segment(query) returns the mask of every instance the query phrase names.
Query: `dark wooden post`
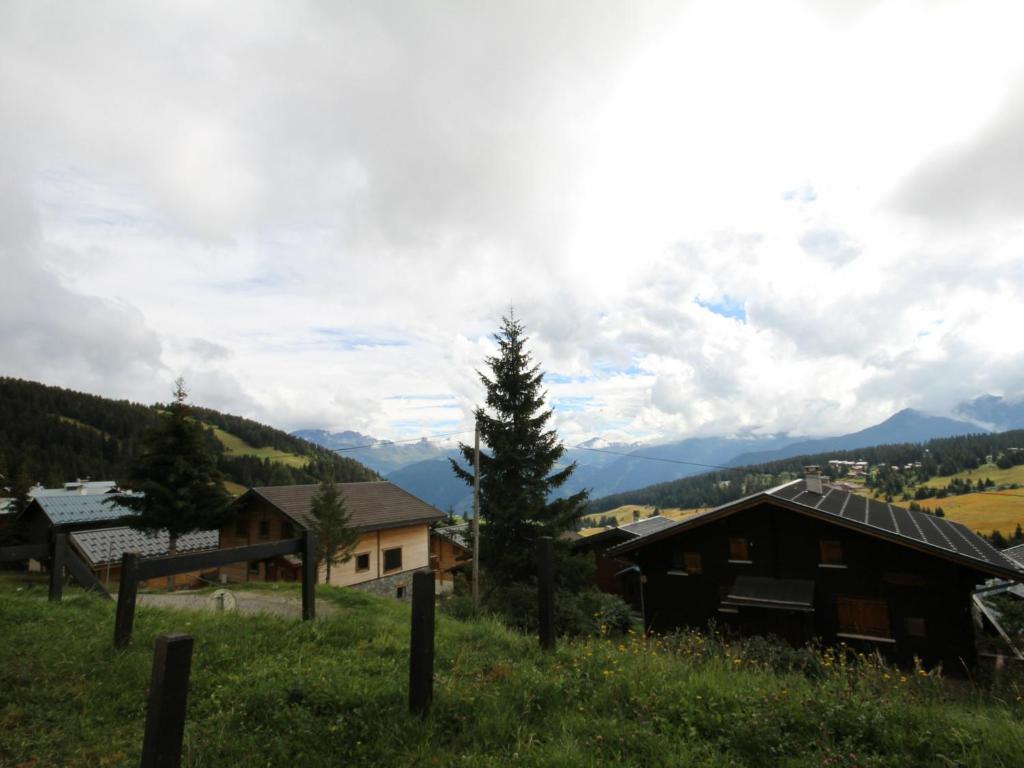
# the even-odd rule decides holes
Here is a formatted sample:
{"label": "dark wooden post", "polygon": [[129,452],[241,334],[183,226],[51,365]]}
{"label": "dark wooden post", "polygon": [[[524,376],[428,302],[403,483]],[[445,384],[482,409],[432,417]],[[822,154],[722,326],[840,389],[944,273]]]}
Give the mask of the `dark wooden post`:
{"label": "dark wooden post", "polygon": [[425,716],[429,710],[433,695],[435,612],[435,575],[433,570],[417,570],[413,575],[412,614],[411,623],[409,705],[412,713]]}
{"label": "dark wooden post", "polygon": [[555,646],[554,595],[554,571],[553,542],[551,537],[538,537],[537,544],[538,580],[539,639],[541,647],[547,650],[553,650]]}
{"label": "dark wooden post", "polygon": [[139,558],[139,553],[125,552],[122,557],[121,570],[115,620],[114,643],[115,649],[121,650],[127,646],[131,639],[133,629],[137,588],[137,573]]}
{"label": "dark wooden post", "polygon": [[193,643],[193,637],[184,634],[160,635],[156,638],[141,763],[141,768],[180,768]]}
{"label": "dark wooden post", "polygon": [[316,537],[313,531],[306,529],[303,534],[302,557],[302,612],[303,620],[315,620],[315,591],[317,575],[316,570]]}
{"label": "dark wooden post", "polygon": [[67,542],[67,534],[57,532],[53,537],[51,547],[49,593],[49,601],[61,601],[64,579],[64,565]]}

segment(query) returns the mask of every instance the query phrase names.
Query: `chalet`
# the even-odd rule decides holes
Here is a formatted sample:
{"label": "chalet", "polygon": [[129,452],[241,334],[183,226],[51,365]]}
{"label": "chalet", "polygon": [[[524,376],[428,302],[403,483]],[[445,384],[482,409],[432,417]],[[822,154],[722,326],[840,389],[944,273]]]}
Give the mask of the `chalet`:
{"label": "chalet", "polygon": [[810,468],[806,477],[685,519],[657,532],[619,544],[608,551],[607,556],[633,561],[642,574],[646,627],[662,632],[685,625],[702,626],[713,620],[741,634],[773,635],[798,645],[817,638],[828,644],[844,643],[860,649],[878,650],[899,663],[908,663],[916,656],[926,664],[961,670],[976,660],[972,607],[975,588],[991,577],[1024,582],[1024,570],[962,524],[860,496],[825,484],[816,468]]}
{"label": "chalet", "polygon": [[[144,558],[163,556],[169,554],[169,538],[166,530],[155,533],[148,533],[124,526],[85,530],[76,530],[69,535],[68,540],[70,545],[98,579],[106,585],[117,584],[120,579],[122,557],[125,552],[137,552]],[[216,530],[191,532],[177,538],[175,549],[178,554],[217,549],[220,533]],[[175,580],[176,588],[202,587],[204,582],[199,571],[176,575]],[[168,582],[165,576],[143,582],[148,586],[163,587]],[[210,573],[205,581],[214,581],[217,573]]]}
{"label": "chalet", "polygon": [[77,530],[122,525],[125,519],[137,513],[110,500],[117,497],[111,494],[74,493],[62,494],[35,495],[20,517],[19,524],[28,541],[34,543],[47,543],[52,532],[70,533]]}
{"label": "chalet", "polygon": [[[440,511],[390,482],[378,481],[337,484],[353,526],[361,533],[353,555],[347,563],[331,566],[331,584],[337,586],[355,586],[372,592],[405,598],[411,595],[411,572],[430,566],[430,523],[443,517]],[[234,503],[235,512],[230,522],[220,529],[220,548],[227,548],[295,537],[304,529],[311,527],[311,505],[320,485],[253,487]],[[233,582],[290,580],[300,580],[300,561],[295,557],[287,556],[266,561],[257,561],[222,567],[221,574]],[[319,565],[319,581],[325,579],[326,567]]]}
{"label": "chalet", "polygon": [[454,587],[455,572],[464,568],[472,561],[472,547],[470,527],[468,523],[454,525],[434,528],[430,532],[430,566],[437,574],[438,591],[451,591]]}
{"label": "chalet", "polygon": [[659,515],[616,527],[608,527],[596,533],[573,540],[570,545],[571,549],[576,552],[592,552],[595,562],[595,584],[601,591],[620,595],[637,610],[641,610],[641,597],[635,580],[626,576],[628,572],[637,570],[630,561],[608,555],[607,551],[614,546],[637,539],[643,536],[674,526],[676,521]]}

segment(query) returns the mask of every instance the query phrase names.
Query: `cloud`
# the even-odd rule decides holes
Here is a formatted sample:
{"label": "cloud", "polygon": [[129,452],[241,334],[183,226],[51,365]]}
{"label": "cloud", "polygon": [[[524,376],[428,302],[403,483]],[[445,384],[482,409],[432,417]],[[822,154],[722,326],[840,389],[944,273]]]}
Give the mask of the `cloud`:
{"label": "cloud", "polygon": [[900,187],[894,201],[897,209],[942,224],[961,226],[971,219],[1020,219],[1024,214],[1024,81],[1018,81],[1010,91],[1010,95],[999,112],[979,133],[960,143],[943,149],[927,159]]}

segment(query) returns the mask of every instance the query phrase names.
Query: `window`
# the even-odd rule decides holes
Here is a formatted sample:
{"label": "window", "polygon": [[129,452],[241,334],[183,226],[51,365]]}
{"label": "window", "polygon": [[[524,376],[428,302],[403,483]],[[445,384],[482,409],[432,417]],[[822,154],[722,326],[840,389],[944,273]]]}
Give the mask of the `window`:
{"label": "window", "polygon": [[235,521],[235,534],[240,537],[245,537],[248,533],[248,519],[243,515],[239,515]]}
{"label": "window", "polygon": [[820,558],[820,564],[824,566],[840,566],[844,564],[842,542],[834,540],[819,540]]}
{"label": "window", "polygon": [[739,537],[729,538],[729,560],[733,562],[750,562],[748,539]]}
{"label": "window", "polygon": [[370,553],[360,553],[355,556],[355,568],[356,572],[365,572],[370,570]]}
{"label": "window", "polygon": [[395,548],[391,549],[383,550],[384,566],[384,570],[385,572],[402,569],[402,552],[401,548]]}
{"label": "window", "polygon": [[293,523],[287,520],[281,521],[281,537],[284,539],[288,539],[295,538],[295,532]]}
{"label": "window", "polygon": [[691,575],[698,575],[702,573],[702,558],[700,552],[684,552],[684,567],[686,572]]}
{"label": "window", "polygon": [[396,588],[396,598],[400,599],[404,599],[406,596],[406,586],[403,585]]}
{"label": "window", "polygon": [[839,635],[851,635],[862,637],[881,639],[891,639],[891,633],[888,606],[884,600],[838,596],[837,603]]}
{"label": "window", "polygon": [[265,519],[261,519],[259,522],[259,538],[268,538],[270,534],[270,529],[269,520]]}
{"label": "window", "polygon": [[248,572],[251,574],[259,574],[260,568],[260,561],[253,561],[248,563]]}
{"label": "window", "polygon": [[922,638],[927,636],[925,619],[917,617],[906,617],[904,620],[904,631],[907,636],[912,637],[918,637]]}

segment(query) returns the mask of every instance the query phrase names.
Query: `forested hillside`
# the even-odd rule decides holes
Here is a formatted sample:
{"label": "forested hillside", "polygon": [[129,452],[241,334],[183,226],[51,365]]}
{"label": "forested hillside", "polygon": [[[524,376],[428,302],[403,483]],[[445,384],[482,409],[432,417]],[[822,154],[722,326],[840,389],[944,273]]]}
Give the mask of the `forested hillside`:
{"label": "forested hillside", "polygon": [[771,487],[799,476],[803,466],[810,464],[825,466],[830,459],[855,461],[864,460],[873,466],[879,464],[900,466],[917,462],[922,465],[914,470],[917,483],[938,475],[951,475],[966,469],[974,469],[989,460],[1016,461],[1017,453],[1010,449],[1024,448],[1024,429],[1001,433],[969,435],[931,440],[922,444],[886,445],[794,457],[763,464],[711,472],[594,500],[588,507],[588,512],[601,512],[629,504],[685,508],[713,507]]}
{"label": "forested hillside", "polygon": [[[150,406],[91,395],[28,381],[0,377],[0,474],[10,480],[19,476],[52,488],[75,478],[120,479],[130,459],[140,450],[143,433],[159,419],[160,404]],[[226,479],[244,486],[317,482],[330,467],[340,482],[377,479],[377,474],[359,463],[255,421],[203,408],[194,408],[194,415],[207,426],[211,450],[217,454],[219,467]]]}

